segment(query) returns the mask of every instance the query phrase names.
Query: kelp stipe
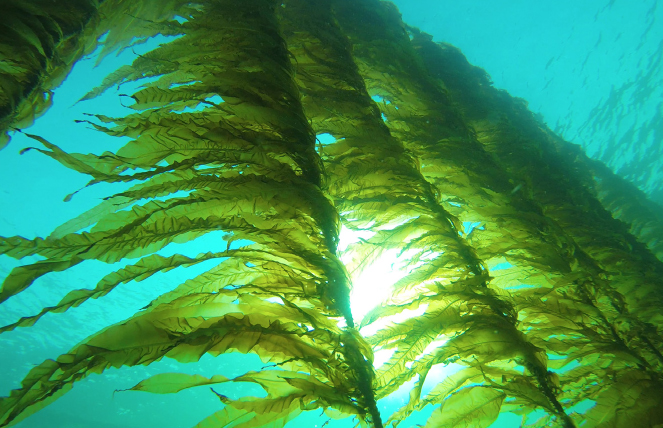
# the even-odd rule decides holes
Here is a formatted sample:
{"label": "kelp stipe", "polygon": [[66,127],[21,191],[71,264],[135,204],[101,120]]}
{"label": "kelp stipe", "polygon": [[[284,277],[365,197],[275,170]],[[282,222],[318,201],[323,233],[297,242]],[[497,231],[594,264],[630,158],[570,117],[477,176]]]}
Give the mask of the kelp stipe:
{"label": "kelp stipe", "polygon": [[[449,427],[463,424],[488,428],[502,412],[517,412],[527,427],[660,427],[662,381],[660,263],[601,207],[591,178],[565,166],[569,153],[518,104],[492,88],[484,75],[449,46],[433,44],[427,36],[404,26],[391,4],[372,0],[202,1],[198,3],[106,0],[77,43],[85,46],[107,31],[106,51],[127,46],[134,35],[144,37],[158,33],[181,36],[113,73],[83,98],[91,99],[117,84],[155,77],[132,95],[134,114],[117,118],[98,116],[89,123],[105,134],[132,138],[122,149],[100,156],[65,153],[43,136],[32,136],[43,153],[99,182],[127,182],[134,185],[40,239],[1,238],[0,252],[18,258],[38,253],[47,260],[15,269],[2,285],[2,301],[30,286],[36,278],[92,260],[111,262],[134,256],[140,260],[103,278],[93,290],[74,290],[58,304],[3,328],[2,332],[34,324],[43,314],[67,310],[111,292],[118,284],[217,259],[218,265],[163,295],[129,319],[93,335],[66,354],[32,369],[19,389],[0,401],[0,423],[5,427],[33,413],[71,388],[74,381],[109,368],[153,363],[164,357],[190,363],[226,352],[254,353],[276,367],[235,377],[163,373],[141,381],[132,390],[168,394],[198,386],[212,387],[223,407],[196,425],[201,428],[283,426],[303,411],[322,409],[331,417],[355,417],[360,426],[393,427],[430,404],[439,405],[425,426]],[[395,254],[401,271],[381,304],[356,321],[350,309],[350,276],[388,254]],[[224,251],[166,257],[154,253],[171,242],[188,242],[220,229],[229,241]],[[393,393],[413,380],[408,403],[390,415],[379,415],[376,401]],[[228,382],[249,382],[261,386],[268,396],[232,400],[222,393]],[[433,368],[453,364],[460,369],[421,396]],[[337,255],[340,227],[364,234]],[[393,353],[376,371],[372,365],[374,351]],[[585,414],[574,413],[574,406],[590,399],[597,404]],[[316,142],[315,134],[331,134],[335,142]],[[537,410],[546,414],[532,423],[526,418]]]}

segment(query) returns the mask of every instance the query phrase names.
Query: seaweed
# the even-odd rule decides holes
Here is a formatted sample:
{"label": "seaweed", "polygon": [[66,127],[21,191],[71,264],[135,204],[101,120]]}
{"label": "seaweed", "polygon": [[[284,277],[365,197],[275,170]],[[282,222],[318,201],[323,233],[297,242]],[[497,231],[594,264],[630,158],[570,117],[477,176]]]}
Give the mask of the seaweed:
{"label": "seaweed", "polygon": [[[45,238],[0,237],[0,253],[18,259],[38,255],[44,260],[14,268],[0,287],[0,303],[28,289],[38,278],[93,260],[111,263],[131,258],[139,259],[105,276],[94,287],[72,290],[60,302],[1,328],[0,333],[36,324],[43,315],[73,310],[90,299],[101,299],[121,284],[134,284],[156,274],[213,261],[217,265],[160,296],[129,319],[106,327],[65,353],[30,370],[19,389],[0,399],[0,426],[15,424],[69,391],[75,382],[111,368],[151,364],[165,357],[193,365],[205,355],[253,353],[272,366],[238,376],[162,373],[143,380],[128,390],[170,395],[194,387],[208,387],[221,404],[198,427],[284,426],[301,413],[321,409],[332,418],[354,417],[361,427],[393,427],[430,404],[436,406],[426,427],[490,426],[503,411],[522,414],[523,426],[596,427],[661,426],[663,419],[659,406],[663,389],[661,262],[603,207],[620,205],[598,188],[600,168],[585,172],[588,162],[540,125],[520,102],[493,88],[484,72],[469,65],[458,51],[404,25],[393,5],[375,0],[204,0],[197,3],[109,0],[70,17],[78,51],[65,62],[68,68],[86,51],[101,46],[103,56],[160,33],[178,36],[109,75],[82,100],[95,98],[115,85],[153,78],[128,96],[134,113],[121,117],[94,116],[84,123],[107,135],[129,139],[120,149],[100,155],[68,153],[43,136],[26,133],[36,144],[29,148],[91,178],[89,183],[125,183],[130,186],[55,229]],[[389,254],[397,256],[400,273],[393,283],[369,285],[385,298],[367,314],[352,313],[350,301],[357,273]],[[225,234],[225,249],[191,256],[156,254],[169,243],[189,243],[218,230]],[[376,403],[411,382],[410,399],[391,415],[381,415]],[[241,382],[259,385],[267,396],[232,399],[224,394],[224,385]],[[454,364],[460,369],[423,394],[423,386],[434,368]],[[10,84],[19,94],[12,102],[34,113],[44,109],[25,94],[36,89]],[[338,247],[342,229],[365,236],[348,246]],[[42,66],[30,73],[60,80],[65,72]],[[20,116],[13,106],[2,127],[19,128]],[[392,352],[386,363],[374,368],[375,352]],[[572,409],[586,399],[597,403],[584,414]],[[23,20],[33,19],[34,10],[16,8]],[[527,421],[536,411],[545,414],[538,421]],[[332,143],[317,140],[321,133],[334,138]]]}

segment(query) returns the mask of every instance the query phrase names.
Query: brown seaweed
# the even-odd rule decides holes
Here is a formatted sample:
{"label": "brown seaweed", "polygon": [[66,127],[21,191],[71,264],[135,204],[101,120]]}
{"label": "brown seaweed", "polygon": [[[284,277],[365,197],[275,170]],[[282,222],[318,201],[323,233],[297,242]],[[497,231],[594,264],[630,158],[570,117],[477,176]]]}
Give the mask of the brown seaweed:
{"label": "brown seaweed", "polygon": [[[302,412],[322,409],[331,417],[355,417],[359,426],[396,427],[409,415],[436,404],[426,427],[490,426],[501,412],[531,413],[542,410],[546,415],[527,427],[656,427],[663,424],[660,402],[663,389],[661,262],[610,214],[631,201],[607,195],[600,185],[606,173],[573,151],[540,124],[518,101],[492,88],[484,72],[469,65],[458,51],[404,25],[392,4],[371,0],[204,0],[197,3],[111,0],[47,19],[71,23],[71,52],[59,70],[48,66],[65,49],[59,38],[44,46],[46,33],[20,33],[25,55],[5,54],[14,61],[35,62],[28,71],[43,83],[25,86],[25,75],[13,68],[3,81],[15,92],[1,124],[19,129],[23,119],[44,109],[31,94],[50,88],[83,53],[102,45],[102,56],[158,33],[178,36],[107,76],[83,101],[97,97],[115,85],[153,77],[130,96],[134,113],[121,117],[93,116],[86,123],[102,133],[131,139],[118,150],[98,155],[65,152],[45,135],[30,135],[37,151],[98,182],[131,184],[43,238],[0,237],[0,253],[18,259],[38,254],[45,260],[15,268],[1,285],[0,303],[25,290],[38,278],[93,260],[112,263],[129,258],[139,259],[103,277],[94,288],[72,290],[60,302],[1,328],[0,333],[34,324],[45,314],[73,310],[90,299],[101,299],[122,283],[136,283],[155,274],[217,260],[216,266],[162,295],[130,318],[94,334],[67,352],[32,369],[19,388],[0,400],[0,426],[8,426],[37,411],[71,389],[75,381],[113,367],[146,365],[166,357],[193,365],[205,354],[252,353],[273,367],[235,377],[160,373],[129,389],[165,395],[204,385],[219,399],[219,408],[196,427],[282,427]],[[403,271],[390,287],[373,282],[375,291],[387,289],[387,298],[360,319],[354,319],[349,302],[355,274],[387,254],[397,254]],[[215,231],[225,232],[226,250],[166,257],[156,253],[170,243],[188,243]],[[390,415],[380,415],[376,402],[414,380],[408,402]],[[225,384],[251,382],[263,388],[267,396],[232,399],[223,394]],[[454,363],[462,368],[422,396],[423,385],[432,369]],[[341,228],[369,234],[339,251]],[[12,13],[25,22],[35,21],[35,8],[15,6]],[[392,351],[391,357],[377,369],[372,366],[375,351]],[[571,410],[586,399],[597,403],[583,415]],[[335,142],[322,144],[316,137],[328,133]],[[635,218],[631,231],[645,229]],[[415,317],[393,318],[418,309]]]}

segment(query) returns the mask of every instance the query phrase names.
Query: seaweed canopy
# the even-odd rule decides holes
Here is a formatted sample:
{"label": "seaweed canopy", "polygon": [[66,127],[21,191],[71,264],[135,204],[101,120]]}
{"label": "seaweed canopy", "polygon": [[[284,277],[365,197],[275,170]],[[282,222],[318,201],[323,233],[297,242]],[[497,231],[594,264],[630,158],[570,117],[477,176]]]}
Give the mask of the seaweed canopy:
{"label": "seaweed canopy", "polygon": [[[584,172],[572,168],[588,161],[572,153],[518,103],[497,90],[452,47],[432,43],[426,35],[405,27],[391,4],[370,0],[203,0],[198,3],[109,0],[70,17],[34,7],[14,7],[12,17],[19,18],[7,40],[30,47],[20,55],[5,49],[14,67],[4,71],[2,84],[14,90],[2,122],[16,126],[44,108],[38,96],[96,42],[104,46],[103,54],[133,46],[156,34],[177,36],[114,72],[82,99],[94,99],[113,86],[150,79],[129,96],[134,113],[121,117],[94,115],[86,123],[101,133],[127,141],[120,149],[100,155],[70,153],[49,142],[48,136],[27,134],[37,145],[22,152],[37,151],[99,183],[124,184],[125,189],[105,198],[99,205],[61,225],[47,238],[0,237],[0,253],[18,259],[38,255],[42,260],[13,269],[1,285],[0,303],[22,292],[43,277],[94,261],[129,263],[102,278],[95,286],[72,290],[60,302],[3,327],[0,333],[34,325],[43,315],[67,311],[112,292],[116,287],[191,266],[215,265],[158,297],[130,318],[100,330],[65,353],[30,370],[17,390],[0,400],[0,427],[19,422],[67,392],[77,380],[115,368],[150,364],[167,357],[187,364],[231,352],[256,355],[269,366],[237,376],[160,372],[129,389],[169,394],[210,385],[220,406],[196,427],[283,427],[304,411],[323,410],[329,418],[352,418],[359,427],[394,427],[432,405],[426,427],[489,427],[504,411],[521,415],[527,427],[662,427],[662,265],[596,198],[603,193]],[[194,255],[161,253],[167,245],[194,243],[216,231],[225,234],[223,248]],[[362,286],[383,297],[376,307],[354,319],[349,297]],[[388,283],[361,276],[387,257],[399,268]],[[224,388],[237,383],[255,384],[264,390],[265,397],[228,398]],[[376,402],[406,388],[408,401],[382,416]],[[60,28],[69,23],[68,38],[53,39],[45,28]],[[454,368],[454,374],[436,380],[431,374],[441,367]],[[359,238],[338,246],[341,230]],[[384,364],[373,366],[375,354],[386,355]]]}

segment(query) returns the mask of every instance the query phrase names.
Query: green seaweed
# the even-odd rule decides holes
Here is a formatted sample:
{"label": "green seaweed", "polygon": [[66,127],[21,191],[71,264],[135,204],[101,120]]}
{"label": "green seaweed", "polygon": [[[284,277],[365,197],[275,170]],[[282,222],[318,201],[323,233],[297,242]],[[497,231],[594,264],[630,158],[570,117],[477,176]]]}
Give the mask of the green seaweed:
{"label": "green seaweed", "polygon": [[[132,184],[43,238],[0,237],[0,253],[18,259],[39,254],[44,260],[13,269],[0,287],[0,303],[25,290],[38,278],[92,260],[112,263],[131,257],[139,260],[105,276],[91,289],[73,290],[56,304],[1,328],[0,333],[33,325],[44,315],[72,310],[90,299],[101,299],[122,283],[136,284],[152,275],[217,259],[217,265],[162,295],[129,319],[101,330],[67,352],[32,369],[19,388],[0,400],[0,426],[8,426],[36,412],[72,388],[74,382],[112,367],[146,365],[166,357],[192,365],[205,354],[253,353],[274,367],[234,377],[162,373],[144,380],[129,390],[165,394],[206,385],[220,401],[219,408],[196,427],[282,427],[301,413],[322,408],[329,417],[354,417],[362,427],[393,427],[430,404],[437,406],[425,427],[489,427],[502,411],[523,414],[523,427],[661,427],[663,264],[612,215],[622,205],[641,203],[624,197],[621,203],[601,191],[600,166],[586,172],[588,162],[537,122],[521,103],[492,87],[482,70],[471,67],[458,51],[404,25],[392,4],[375,0],[204,0],[197,3],[108,0],[63,16],[40,12],[55,22],[75,23],[67,59],[58,70],[47,65],[65,48],[59,40],[40,50],[34,35],[24,30],[17,39],[31,50],[14,61],[35,62],[28,71],[42,83],[25,86],[23,70],[11,69],[2,82],[16,93],[3,115],[2,129],[22,127],[21,121],[45,108],[31,96],[61,78],[82,53],[102,45],[102,56],[157,34],[180,35],[111,74],[81,100],[93,99],[115,85],[154,77],[130,96],[135,112],[124,117],[93,116],[88,123],[101,133],[130,139],[121,149],[100,155],[69,153],[48,141],[48,136],[25,134],[39,144],[23,151],[35,150],[98,182]],[[380,305],[355,321],[349,305],[353,274],[388,254],[399,254],[402,273]],[[225,251],[165,257],[155,253],[170,243],[186,243],[218,230],[225,232]],[[414,380],[408,401],[391,415],[380,415],[376,402]],[[257,383],[267,396],[232,399],[223,394],[226,383]],[[423,385],[433,368],[454,363],[462,368],[422,396]],[[371,234],[338,251],[341,228]],[[24,23],[36,19],[34,6],[11,9]],[[373,365],[374,352],[392,350],[392,356],[376,370]],[[583,415],[571,409],[588,398],[597,404]],[[336,142],[318,145],[317,134],[331,134]],[[527,415],[543,410],[541,419],[528,423]],[[418,316],[394,320],[409,310],[419,310]],[[633,213],[632,230],[643,220]],[[222,97],[222,103],[208,101],[214,94]],[[573,360],[580,365],[563,370]]]}

